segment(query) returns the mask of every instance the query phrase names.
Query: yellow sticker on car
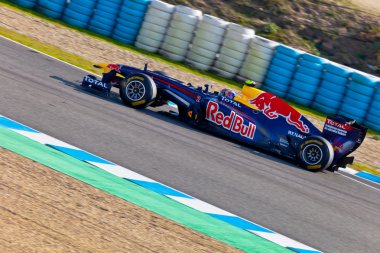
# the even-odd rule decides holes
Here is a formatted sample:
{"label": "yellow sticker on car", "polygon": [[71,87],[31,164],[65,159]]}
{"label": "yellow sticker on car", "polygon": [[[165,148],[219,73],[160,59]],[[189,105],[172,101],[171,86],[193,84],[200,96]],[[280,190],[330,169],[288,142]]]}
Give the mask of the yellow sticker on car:
{"label": "yellow sticker on car", "polygon": [[310,166],[307,166],[307,169],[320,169],[321,167],[321,165],[314,165]]}
{"label": "yellow sticker on car", "polygon": [[132,106],[136,106],[141,105],[147,102],[145,101],[147,100],[140,100],[142,101],[132,102],[131,104]]}
{"label": "yellow sticker on car", "polygon": [[136,80],[145,81],[145,78],[138,76],[133,76],[131,77],[126,81],[129,82],[133,80]]}
{"label": "yellow sticker on car", "polygon": [[310,141],[306,141],[305,144],[315,143],[321,146],[323,145],[323,143],[319,141],[315,140],[308,140]]}

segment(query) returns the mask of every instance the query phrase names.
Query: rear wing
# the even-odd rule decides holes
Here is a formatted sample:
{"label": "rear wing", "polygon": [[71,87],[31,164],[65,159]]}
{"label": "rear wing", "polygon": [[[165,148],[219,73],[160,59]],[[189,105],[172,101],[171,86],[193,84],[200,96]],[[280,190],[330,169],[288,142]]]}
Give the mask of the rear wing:
{"label": "rear wing", "polygon": [[327,117],[325,123],[323,130],[322,136],[326,139],[332,144],[334,151],[334,159],[333,163],[335,166],[344,167],[348,164],[352,164],[354,157],[348,157],[351,153],[355,151],[363,142],[367,132],[368,128],[358,123],[354,120],[344,116],[336,115],[332,117]]}

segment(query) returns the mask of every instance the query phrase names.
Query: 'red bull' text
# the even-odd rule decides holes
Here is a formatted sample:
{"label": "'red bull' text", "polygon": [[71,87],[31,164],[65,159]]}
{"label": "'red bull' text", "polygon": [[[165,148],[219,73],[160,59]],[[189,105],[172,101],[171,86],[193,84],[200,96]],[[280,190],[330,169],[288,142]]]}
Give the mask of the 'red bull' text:
{"label": "'red bull' text", "polygon": [[232,110],[229,115],[225,115],[223,112],[219,111],[219,106],[217,102],[209,101],[206,111],[206,120],[210,121],[234,133],[239,134],[244,137],[251,139],[253,139],[255,133],[256,127],[253,123],[249,122],[247,126],[244,123],[244,118],[237,114]]}

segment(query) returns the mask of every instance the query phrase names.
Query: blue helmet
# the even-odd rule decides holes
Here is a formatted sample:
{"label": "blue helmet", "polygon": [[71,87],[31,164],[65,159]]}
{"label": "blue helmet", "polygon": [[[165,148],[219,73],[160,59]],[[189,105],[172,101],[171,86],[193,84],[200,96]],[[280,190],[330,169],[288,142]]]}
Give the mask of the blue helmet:
{"label": "blue helmet", "polygon": [[219,92],[219,96],[223,96],[229,98],[229,99],[233,99],[236,95],[236,93],[232,90],[224,88],[225,89],[223,89]]}

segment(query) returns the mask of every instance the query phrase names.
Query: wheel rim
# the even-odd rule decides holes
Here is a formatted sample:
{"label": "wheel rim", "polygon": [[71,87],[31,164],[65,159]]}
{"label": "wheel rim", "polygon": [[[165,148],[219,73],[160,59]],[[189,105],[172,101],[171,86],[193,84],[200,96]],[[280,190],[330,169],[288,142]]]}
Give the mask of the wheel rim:
{"label": "wheel rim", "polygon": [[304,161],[309,165],[314,165],[319,164],[322,160],[323,156],[323,152],[321,148],[318,145],[314,144],[309,144],[311,145],[307,145],[303,150],[302,155]]}
{"label": "wheel rim", "polygon": [[132,101],[138,101],[142,99],[145,95],[146,92],[144,84],[140,81],[134,80],[130,82],[129,82],[126,88],[126,96]]}

